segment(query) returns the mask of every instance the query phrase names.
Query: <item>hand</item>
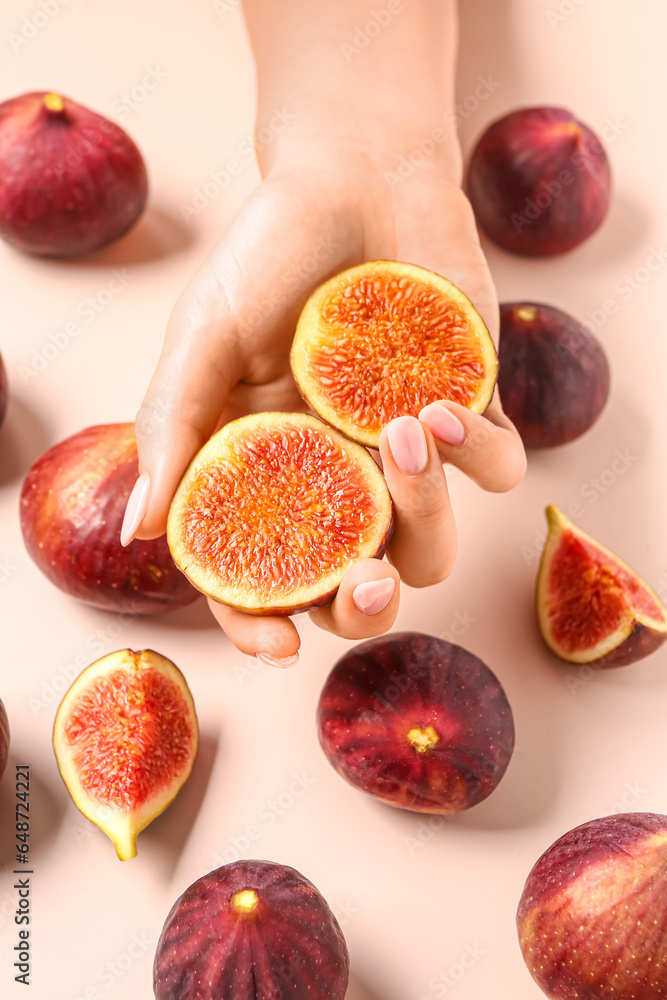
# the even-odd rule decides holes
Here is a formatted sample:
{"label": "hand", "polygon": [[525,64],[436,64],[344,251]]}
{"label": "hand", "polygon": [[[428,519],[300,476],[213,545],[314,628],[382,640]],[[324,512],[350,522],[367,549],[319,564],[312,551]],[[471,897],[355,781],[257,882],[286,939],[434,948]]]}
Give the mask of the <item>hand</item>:
{"label": "hand", "polygon": [[[304,409],[290,372],[289,351],[298,313],[314,288],[333,274],[369,259],[396,259],[420,264],[449,278],[472,299],[495,338],[498,325],[497,300],[468,203],[458,187],[437,162],[429,163],[401,183],[388,182],[386,164],[352,151],[333,160],[279,164],[272,169],[238,215],[213,254],[183,292],[170,318],[164,349],[136,422],[141,472],[149,478],[136,534],[145,539],[164,533],[169,505],[181,476],[194,454],[220,425],[246,412]],[[310,614],[317,624],[353,640],[381,634],[393,625],[399,605],[399,577],[416,588],[443,580],[451,570],[456,552],[456,531],[441,459],[460,468],[486,490],[500,491],[512,488],[524,474],[525,458],[518,434],[503,414],[496,396],[483,417],[453,403],[427,406],[420,421],[407,416],[394,421],[383,432],[379,451],[396,512],[396,527],[386,561],[363,560],[347,573],[332,603]],[[269,616],[259,618],[210,602],[214,615],[238,649],[288,663],[295,662],[299,636],[291,619]]]}

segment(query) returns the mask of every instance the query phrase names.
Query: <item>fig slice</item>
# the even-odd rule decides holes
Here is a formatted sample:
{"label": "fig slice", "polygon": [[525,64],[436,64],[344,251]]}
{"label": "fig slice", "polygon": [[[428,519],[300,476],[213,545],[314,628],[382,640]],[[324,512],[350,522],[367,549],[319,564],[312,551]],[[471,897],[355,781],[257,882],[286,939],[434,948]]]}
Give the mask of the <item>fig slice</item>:
{"label": "fig slice", "polygon": [[548,533],[537,578],[537,613],[540,630],[546,643],[559,658],[567,662],[585,664],[598,668],[616,667],[630,664],[654,652],[667,639],[667,609],[653,590],[625,563],[609,550],[571,523],[557,507],[550,505],[547,509]]}
{"label": "fig slice", "polygon": [[487,408],[493,394],[498,366],[496,351],[486,326],[468,298],[446,278],[415,265],[390,261],[375,261],[346,270],[320,286],[308,300],[300,316],[291,351],[291,367],[298,388],[313,411],[355,441],[377,448],[381,431],[390,420],[401,415],[417,415],[424,406],[439,399],[453,400],[480,414]]}
{"label": "fig slice", "polygon": [[168,518],[167,539],[174,561],[196,588],[219,602],[250,613],[287,615],[323,604],[334,594],[346,570],[360,558],[382,556],[392,527],[392,503],[383,475],[370,454],[310,414],[270,412],[245,416],[224,426],[195,457],[184,476],[173,499]]}
{"label": "fig slice", "polygon": [[53,744],[60,773],[75,804],[84,815],[103,830],[111,839],[121,861],[136,856],[136,836],[171,803],[190,773],[198,748],[198,725],[192,696],[182,673],[170,660],[151,650],[137,652],[126,649],[108,654],[87,667],[74,682],[62,700],[54,723]]}
{"label": "fig slice", "polygon": [[227,864],[199,878],[182,893],[167,916],[156,949],[153,971],[155,1000],[343,1000],[348,983],[349,957],[346,943],[337,920],[322,895],[310,881],[293,868],[273,862],[250,859]]}

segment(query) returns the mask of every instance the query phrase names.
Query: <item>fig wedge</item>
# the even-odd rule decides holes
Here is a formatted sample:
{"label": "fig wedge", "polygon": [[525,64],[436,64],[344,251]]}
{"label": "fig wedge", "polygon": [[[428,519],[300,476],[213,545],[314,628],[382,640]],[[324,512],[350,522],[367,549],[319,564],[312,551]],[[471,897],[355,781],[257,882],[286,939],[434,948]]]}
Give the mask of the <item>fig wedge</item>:
{"label": "fig wedge", "polygon": [[392,525],[392,503],[382,473],[369,453],[308,413],[266,413],[245,416],[224,426],[198,453],[186,472],[173,499],[168,518],[167,539],[174,562],[197,588],[216,601],[250,613],[288,615],[322,605],[334,595],[346,570],[358,559],[383,555]]}
{"label": "fig wedge", "polygon": [[497,354],[489,332],[470,300],[447,279],[416,265],[389,261],[375,261],[346,270],[320,286],[308,300],[299,318],[291,352],[291,368],[299,390],[313,411],[353,440],[376,449],[382,429],[391,419],[403,415],[416,416],[427,404],[443,399],[455,401],[480,414],[487,408],[493,394],[498,368]]}
{"label": "fig wedge", "polygon": [[198,725],[192,696],[181,672],[170,660],[151,650],[137,652],[127,649],[108,654],[87,667],[74,682],[62,700],[54,723],[53,744],[60,773],[75,804],[84,815],[103,830],[111,839],[121,861],[137,856],[136,840],[139,833],[170,804],[191,772],[198,746]]}
{"label": "fig wedge", "polygon": [[658,596],[630,567],[609,550],[574,525],[557,507],[550,505],[547,509],[548,533],[537,578],[537,613],[540,630],[547,645],[563,661],[600,668],[617,667],[630,664],[654,652],[667,640],[667,609]]}

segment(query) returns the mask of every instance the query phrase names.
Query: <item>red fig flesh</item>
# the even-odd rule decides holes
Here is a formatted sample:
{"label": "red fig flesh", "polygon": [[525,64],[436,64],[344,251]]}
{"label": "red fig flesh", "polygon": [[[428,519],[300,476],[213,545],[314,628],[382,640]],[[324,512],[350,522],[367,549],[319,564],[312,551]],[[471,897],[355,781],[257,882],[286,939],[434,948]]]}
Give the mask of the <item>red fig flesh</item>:
{"label": "red fig flesh", "polygon": [[572,663],[587,664],[597,668],[627,665],[652,653],[667,640],[667,609],[652,589],[623,561],[568,520],[557,507],[551,505],[546,509],[549,529],[538,575],[537,588],[537,611],[540,630],[546,643],[560,659]]}
{"label": "red fig flesh", "polygon": [[568,111],[558,107],[529,107],[517,110],[492,123],[483,134],[472,153],[467,174],[468,192],[478,225],[498,246],[515,253],[530,256],[546,256],[566,252],[578,246],[596,231],[606,216],[610,193],[610,168],[604,148],[595,134]]}
{"label": "red fig flesh", "polygon": [[344,1000],[349,974],[349,956],[341,930],[330,908],[313,884],[293,868],[267,861],[247,860],[225,865],[194,882],[175,903],[166,920],[156,949],[153,980],[156,1000],[294,1000]]}
{"label": "red fig flesh", "polygon": [[498,364],[495,348],[485,324],[468,298],[447,279],[418,266],[390,261],[374,261],[345,271],[320,286],[308,300],[299,319],[291,352],[291,366],[297,386],[313,411],[350,438],[370,447],[377,447],[382,429],[392,418],[405,414],[416,416],[425,405],[440,399],[450,399],[480,414],[489,405],[495,385]]}
{"label": "red fig flesh", "polygon": [[304,413],[262,413],[245,417],[227,424],[198,453],[181,481],[169,513],[167,535],[173,559],[195,586],[215,600],[254,614],[290,614],[317,606],[332,598],[346,570],[358,559],[382,555],[392,524],[392,503],[381,471],[366,450],[343,437],[316,418]]}
{"label": "red fig flesh", "polygon": [[146,169],[139,150],[124,130],[104,117],[68,98],[55,93],[31,92],[0,103],[0,236],[20,250],[35,254],[59,257],[71,257],[86,254],[116,240],[134,225],[145,207],[148,189]]}
{"label": "red fig flesh", "polygon": [[121,861],[136,856],[136,835],[168,806],[190,774],[198,746],[198,726],[192,697],[182,673],[171,661],[151,650],[137,652],[123,650],[109,654],[86,668],[68,690],[58,710],[54,726],[53,743],[60,772],[74,802],[84,815],[101,828],[111,839]]}
{"label": "red fig flesh", "polygon": [[21,496],[21,526],[26,547],[32,559],[49,580],[68,594],[101,609],[125,611],[132,614],[152,614],[175,609],[191,603],[198,595],[174,565],[164,537],[148,541],[135,540],[126,549],[120,545],[120,531],[127,501],[138,474],[136,438],[132,424],[110,424],[87,428],[51,448],[32,466],[24,483]]}

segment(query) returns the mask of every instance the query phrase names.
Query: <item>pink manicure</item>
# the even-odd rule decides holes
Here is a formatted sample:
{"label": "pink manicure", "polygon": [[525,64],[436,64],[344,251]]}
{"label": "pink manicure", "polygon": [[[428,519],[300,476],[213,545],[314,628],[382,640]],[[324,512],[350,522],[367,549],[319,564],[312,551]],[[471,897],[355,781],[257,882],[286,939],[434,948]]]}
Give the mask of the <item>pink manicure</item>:
{"label": "pink manicure", "polygon": [[137,480],[129,496],[120,533],[120,540],[123,547],[128,546],[133,539],[147,511],[150,486],[150,477],[144,472]]}
{"label": "pink manicure", "polygon": [[434,436],[444,443],[453,446],[459,446],[463,444],[467,435],[466,429],[460,420],[446,408],[438,403],[431,403],[420,411],[419,418],[432,432]]}
{"label": "pink manicure", "polygon": [[299,652],[295,653],[286,657],[275,657],[270,654],[258,651],[255,655],[258,660],[268,665],[282,668],[286,668],[295,665],[299,659]]}
{"label": "pink manicure", "polygon": [[400,471],[407,475],[415,475],[424,471],[428,462],[428,450],[426,438],[422,427],[417,419],[411,416],[402,416],[391,421],[387,428],[387,438],[393,459]]}
{"label": "pink manicure", "polygon": [[352,596],[354,604],[359,611],[367,615],[375,615],[385,609],[389,603],[395,590],[395,582],[393,578],[388,578],[381,580],[371,581],[358,585],[354,590]]}

